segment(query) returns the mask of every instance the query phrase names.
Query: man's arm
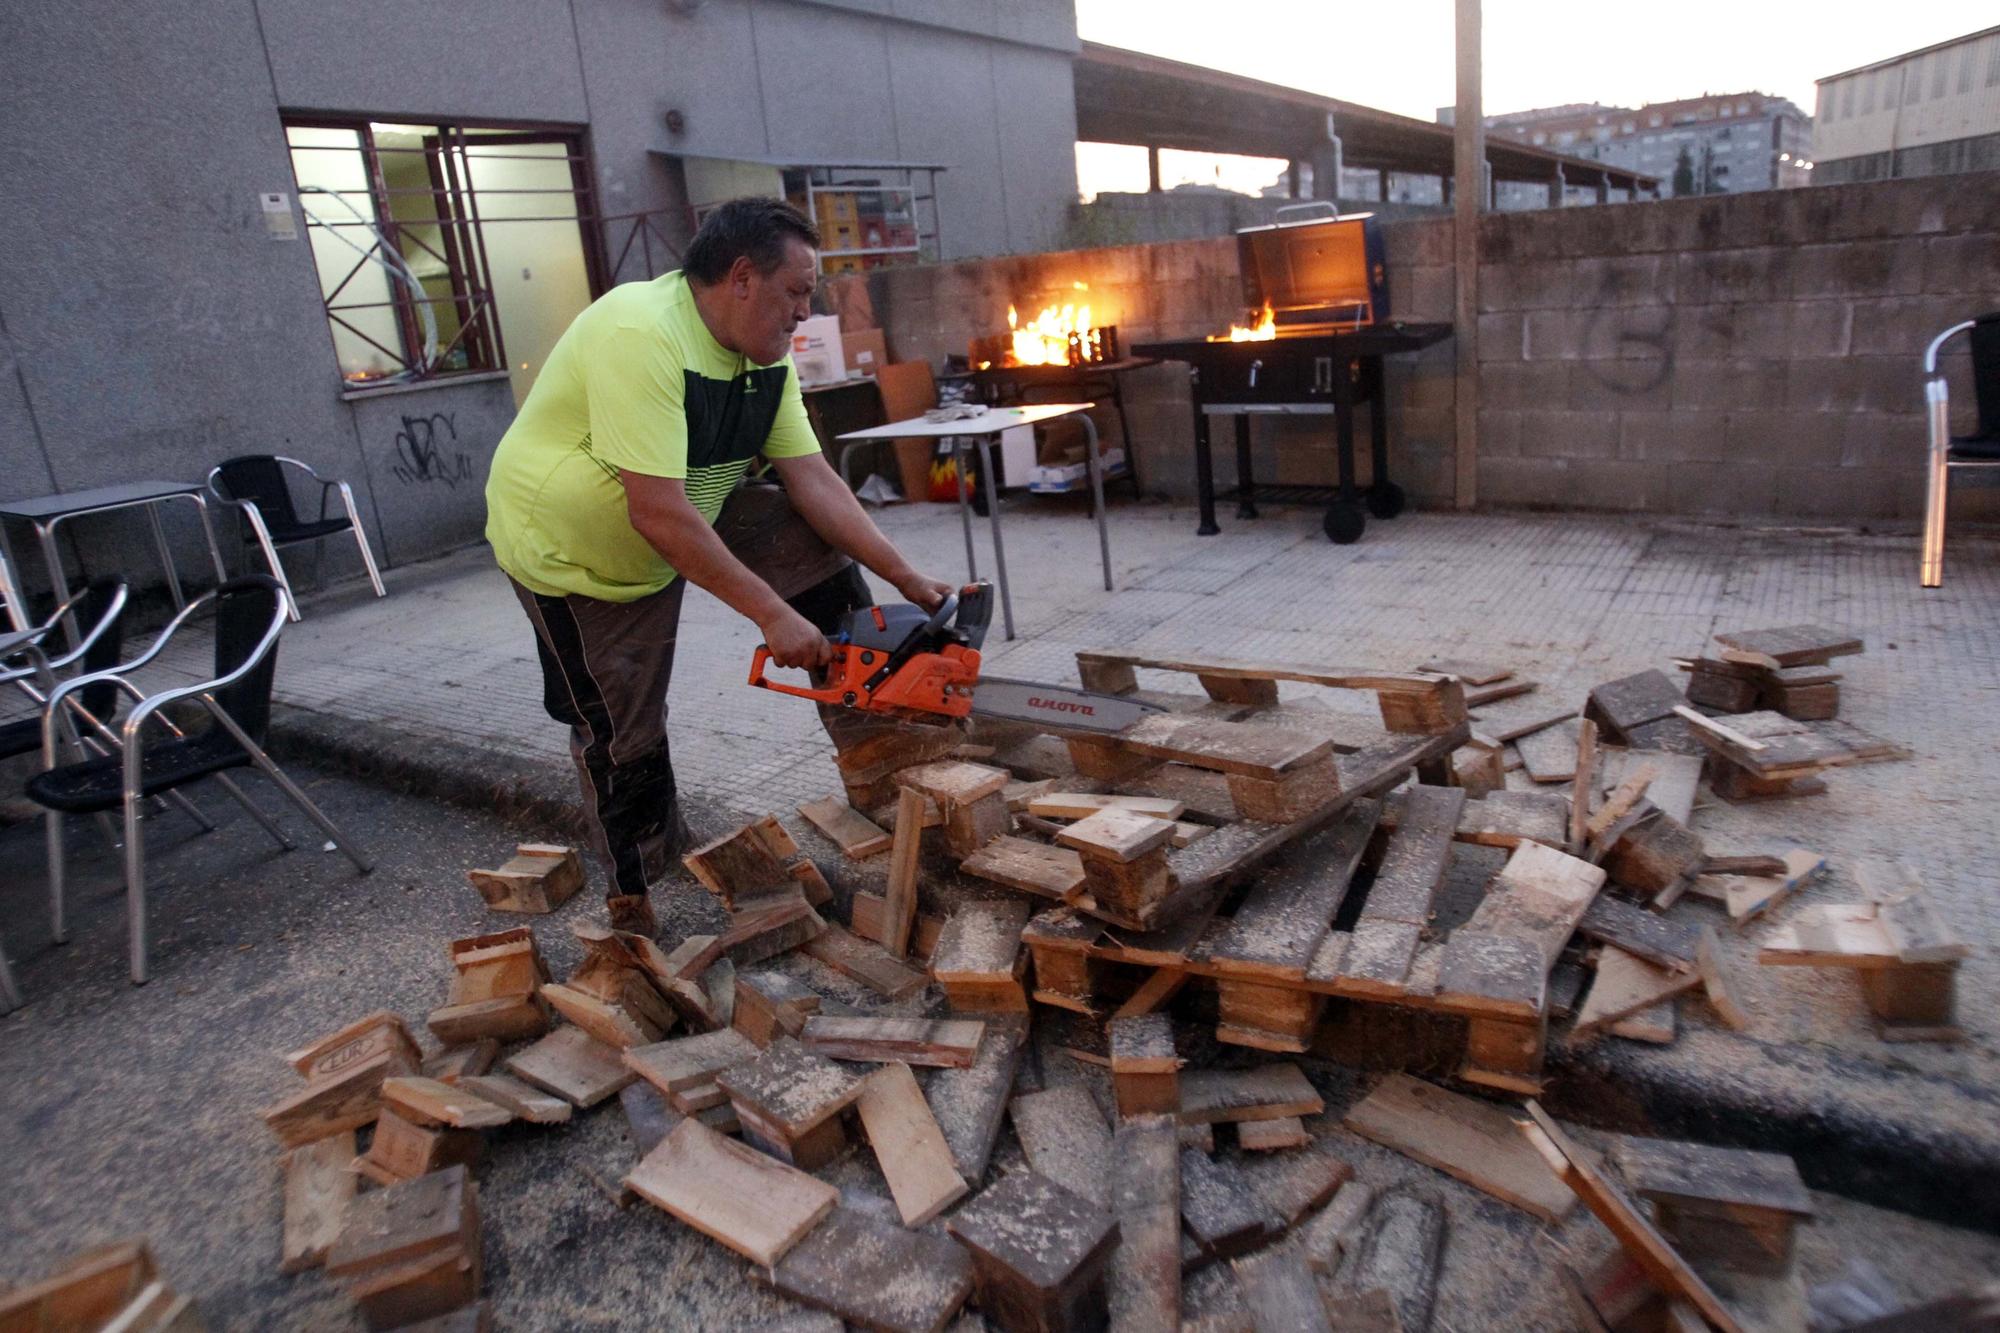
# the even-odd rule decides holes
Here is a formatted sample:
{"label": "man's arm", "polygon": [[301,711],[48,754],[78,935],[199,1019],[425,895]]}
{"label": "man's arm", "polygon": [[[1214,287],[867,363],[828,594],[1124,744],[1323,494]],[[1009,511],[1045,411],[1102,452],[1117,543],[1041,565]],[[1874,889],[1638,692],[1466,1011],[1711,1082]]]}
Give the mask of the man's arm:
{"label": "man's arm", "polygon": [[920,574],[879,529],[821,453],[770,459],[782,480],[793,508],[822,539],[894,586],[904,598],[933,611],[954,585]]}
{"label": "man's arm", "polygon": [[686,497],[683,481],[619,469],[633,526],[678,572],[759,626],[775,661],[785,667],[823,666],[831,657],[831,647],[824,635],[784,602],[773,589],[733,555],[711,525]]}

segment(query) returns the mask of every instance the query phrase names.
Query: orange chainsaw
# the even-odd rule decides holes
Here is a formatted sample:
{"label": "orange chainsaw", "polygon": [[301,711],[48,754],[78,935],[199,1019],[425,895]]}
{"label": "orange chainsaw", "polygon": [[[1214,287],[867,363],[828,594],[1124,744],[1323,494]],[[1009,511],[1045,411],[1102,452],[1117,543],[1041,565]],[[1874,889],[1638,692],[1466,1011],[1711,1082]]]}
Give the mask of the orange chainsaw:
{"label": "orange chainsaw", "polygon": [[826,704],[932,721],[980,715],[1094,732],[1119,733],[1145,715],[1163,710],[1130,698],[1022,681],[980,677],[981,651],[992,613],[992,584],[981,580],[945,597],[934,613],[911,604],[861,607],[848,612],[833,640],[834,656],[820,683],[802,687],[767,678],[770,654],[766,644],[756,648],[748,684]]}

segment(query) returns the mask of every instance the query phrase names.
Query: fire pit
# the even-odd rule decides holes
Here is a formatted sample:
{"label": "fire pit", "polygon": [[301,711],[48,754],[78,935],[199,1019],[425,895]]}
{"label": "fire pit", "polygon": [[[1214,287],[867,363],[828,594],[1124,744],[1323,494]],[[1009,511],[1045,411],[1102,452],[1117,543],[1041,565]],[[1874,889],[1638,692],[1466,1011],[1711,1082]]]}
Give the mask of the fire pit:
{"label": "fire pit", "polygon": [[[1201,536],[1217,533],[1209,418],[1224,415],[1236,417],[1238,518],[1255,518],[1259,499],[1325,503],[1323,526],[1328,538],[1343,545],[1360,539],[1369,514],[1385,519],[1398,515],[1406,504],[1402,489],[1389,480],[1382,357],[1432,345],[1451,335],[1450,324],[1390,321],[1380,235],[1370,214],[1247,229],[1237,233],[1247,323],[1209,337],[1136,345],[1135,354],[1187,362],[1191,366]],[[1339,465],[1338,487],[1257,485],[1252,472],[1249,417],[1253,415],[1332,415],[1335,423]],[[1355,483],[1353,409],[1370,401],[1373,480],[1364,496]]]}

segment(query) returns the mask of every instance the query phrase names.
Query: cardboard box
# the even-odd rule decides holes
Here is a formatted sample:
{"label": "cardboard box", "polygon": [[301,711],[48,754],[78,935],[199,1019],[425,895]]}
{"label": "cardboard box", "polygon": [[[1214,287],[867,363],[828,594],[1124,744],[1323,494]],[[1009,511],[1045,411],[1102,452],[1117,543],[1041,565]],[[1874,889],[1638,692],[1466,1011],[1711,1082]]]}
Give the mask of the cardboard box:
{"label": "cardboard box", "polygon": [[847,378],[838,316],[826,315],[808,318],[797,326],[792,339],[792,361],[802,385],[834,382]]}
{"label": "cardboard box", "polygon": [[[1058,493],[1088,487],[1088,469],[1084,462],[1056,466],[1036,466],[1028,474],[1028,486],[1031,491]],[[1123,469],[1125,458],[1124,451],[1118,447],[1102,451],[1100,458],[1101,470],[1106,478]]]}
{"label": "cardboard box", "polygon": [[879,329],[843,331],[842,342],[848,375],[873,377],[888,360],[885,333]]}

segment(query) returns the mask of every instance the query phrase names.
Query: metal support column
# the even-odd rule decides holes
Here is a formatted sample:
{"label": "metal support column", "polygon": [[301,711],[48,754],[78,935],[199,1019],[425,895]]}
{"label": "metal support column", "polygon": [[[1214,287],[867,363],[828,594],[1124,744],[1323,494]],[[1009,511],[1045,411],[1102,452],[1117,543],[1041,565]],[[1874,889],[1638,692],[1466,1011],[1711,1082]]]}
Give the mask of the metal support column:
{"label": "metal support column", "polygon": [[1487,195],[1482,177],[1485,156],[1481,98],[1481,0],[1456,0],[1456,67],[1457,95],[1454,136],[1454,214],[1455,480],[1454,495],[1456,508],[1471,509],[1477,502],[1477,430],[1479,383],[1477,322],[1478,316],[1479,213]]}

